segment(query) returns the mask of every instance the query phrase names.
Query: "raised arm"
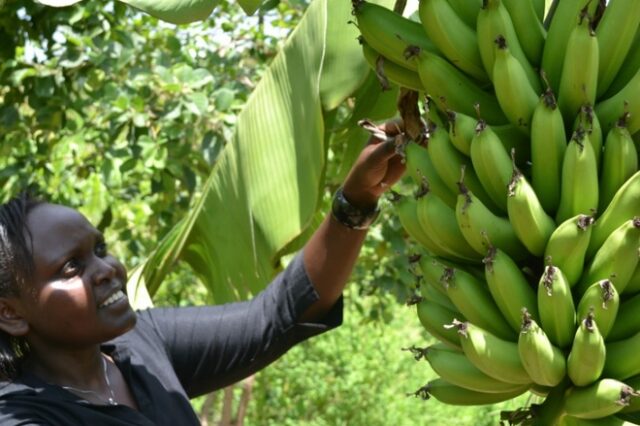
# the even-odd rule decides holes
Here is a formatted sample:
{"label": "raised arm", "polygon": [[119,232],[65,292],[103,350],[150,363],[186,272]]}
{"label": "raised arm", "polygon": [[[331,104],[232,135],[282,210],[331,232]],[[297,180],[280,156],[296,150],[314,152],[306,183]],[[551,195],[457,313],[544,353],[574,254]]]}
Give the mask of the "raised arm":
{"label": "raised arm", "polygon": [[[304,249],[304,264],[310,279],[319,295],[319,300],[308,308],[303,315],[302,321],[311,321],[322,317],[341,295],[352,271],[365,238],[367,230],[349,228],[332,214],[328,214],[324,221],[307,243]],[[352,206],[365,212],[374,209],[381,195],[402,176],[405,169],[400,157],[396,152],[394,141],[385,141],[372,137],[352,167],[341,188],[345,200]],[[390,121],[379,127],[391,136],[401,131],[398,122]]]}

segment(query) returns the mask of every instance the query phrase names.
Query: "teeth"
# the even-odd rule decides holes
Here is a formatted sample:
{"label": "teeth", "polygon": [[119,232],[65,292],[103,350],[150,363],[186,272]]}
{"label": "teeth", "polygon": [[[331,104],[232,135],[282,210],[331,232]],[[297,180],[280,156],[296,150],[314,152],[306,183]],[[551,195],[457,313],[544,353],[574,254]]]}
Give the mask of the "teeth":
{"label": "teeth", "polygon": [[111,296],[104,302],[98,307],[102,308],[105,307],[114,303],[124,297],[125,297],[125,295],[123,291],[119,290]]}

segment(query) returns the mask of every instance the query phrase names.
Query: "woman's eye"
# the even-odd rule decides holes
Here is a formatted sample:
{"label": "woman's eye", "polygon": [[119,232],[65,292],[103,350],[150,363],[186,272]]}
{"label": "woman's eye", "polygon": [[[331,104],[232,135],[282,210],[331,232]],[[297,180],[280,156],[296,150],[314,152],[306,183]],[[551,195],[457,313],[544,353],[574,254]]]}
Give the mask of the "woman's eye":
{"label": "woman's eye", "polygon": [[104,242],[100,242],[102,243],[98,243],[95,248],[95,254],[99,257],[103,257],[107,256],[108,252],[108,248],[106,243]]}
{"label": "woman's eye", "polygon": [[75,259],[71,259],[64,264],[61,270],[62,275],[66,277],[70,277],[75,275],[79,273],[80,271],[80,263]]}

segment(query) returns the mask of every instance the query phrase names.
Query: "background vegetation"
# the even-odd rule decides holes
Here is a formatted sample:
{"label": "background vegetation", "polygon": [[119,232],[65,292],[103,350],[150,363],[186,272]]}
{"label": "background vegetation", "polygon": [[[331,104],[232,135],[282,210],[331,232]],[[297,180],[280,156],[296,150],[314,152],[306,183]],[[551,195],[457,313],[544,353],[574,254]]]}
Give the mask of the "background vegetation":
{"label": "background vegetation", "polygon": [[[248,17],[231,3],[221,3],[214,19],[184,27],[165,24],[115,2],[84,2],[71,8],[51,9],[30,1],[0,1],[0,139],[0,199],[4,201],[27,188],[45,195],[49,200],[77,207],[105,232],[113,250],[131,270],[140,264],[175,225],[190,211],[223,148],[233,139],[238,114],[278,50],[308,6],[304,1],[268,1],[254,17]],[[402,305],[412,292],[413,279],[407,270],[407,247],[389,205],[370,234],[347,295],[344,327],[299,346],[255,378],[245,423],[249,425],[478,425],[495,423],[495,407],[459,410],[407,396],[434,376],[424,361],[416,363],[403,347],[430,343],[412,309]],[[211,294],[188,267],[178,263],[153,298],[157,305],[185,305],[211,302]],[[342,161],[357,152],[366,136],[352,137],[339,133],[328,144],[325,184],[320,211],[326,211],[328,198],[342,178],[350,162]],[[334,118],[347,117],[356,105],[350,100],[333,112]],[[206,420],[218,422],[220,409],[216,406]],[[237,404],[243,391],[238,386],[233,397]],[[202,411],[206,400],[193,402]]]}

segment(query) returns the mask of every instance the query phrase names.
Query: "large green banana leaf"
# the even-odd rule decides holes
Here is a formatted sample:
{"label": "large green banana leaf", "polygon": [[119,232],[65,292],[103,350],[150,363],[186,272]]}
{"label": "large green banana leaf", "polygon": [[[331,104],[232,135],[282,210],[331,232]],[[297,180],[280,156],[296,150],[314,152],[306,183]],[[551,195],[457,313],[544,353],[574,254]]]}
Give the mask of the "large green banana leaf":
{"label": "large green banana leaf", "polygon": [[144,282],[152,295],[177,260],[185,260],[208,287],[214,301],[218,303],[245,298],[263,288],[279,268],[279,257],[305,230],[317,223],[317,209],[323,185],[326,151],[325,114],[353,94],[369,74],[357,42],[357,28],[350,23],[350,4],[342,0],[314,0],[257,86],[239,117],[235,137],[226,147],[214,167],[194,208],[165,238],[143,266],[132,286]]}

